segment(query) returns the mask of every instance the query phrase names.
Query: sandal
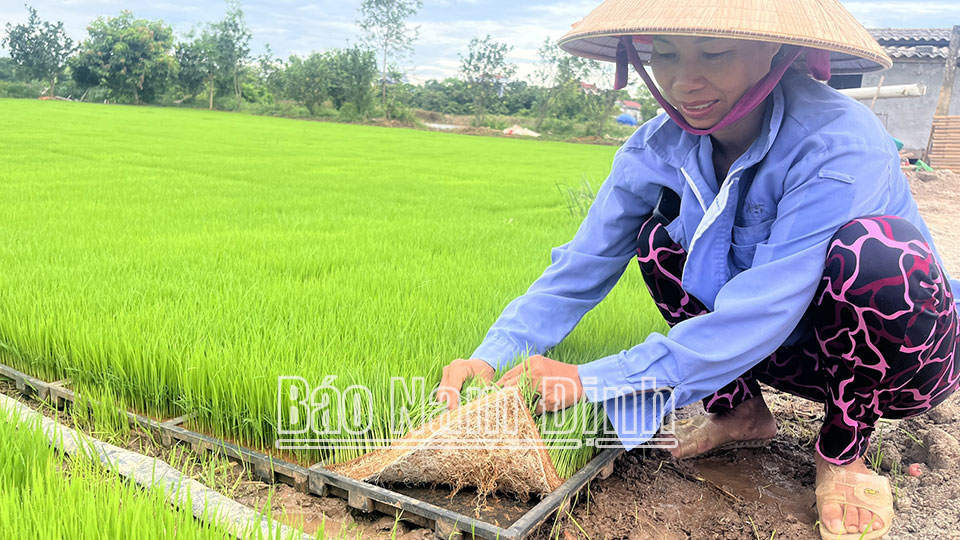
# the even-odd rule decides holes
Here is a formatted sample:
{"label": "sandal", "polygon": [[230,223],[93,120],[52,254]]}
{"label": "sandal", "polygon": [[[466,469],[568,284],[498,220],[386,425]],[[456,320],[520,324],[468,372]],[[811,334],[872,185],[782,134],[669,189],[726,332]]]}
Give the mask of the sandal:
{"label": "sandal", "polygon": [[829,467],[817,476],[816,491],[816,502],[819,514],[822,507],[828,503],[833,503],[867,509],[881,519],[884,525],[876,531],[871,525],[866,532],[846,533],[834,533],[829,531],[822,522],[818,522],[821,537],[825,540],[874,540],[883,537],[890,530],[894,516],[892,492],[887,478],[871,473],[858,473],[835,466]]}
{"label": "sandal", "polygon": [[678,442],[678,446],[683,454],[690,452],[690,454],[677,459],[688,459],[726,450],[749,448],[759,448],[767,446],[772,439],[754,439],[739,441],[731,441],[717,446],[705,452],[697,452],[701,442],[708,437],[710,421],[708,415],[701,415],[695,417],[679,420],[675,424],[676,428],[672,434]]}

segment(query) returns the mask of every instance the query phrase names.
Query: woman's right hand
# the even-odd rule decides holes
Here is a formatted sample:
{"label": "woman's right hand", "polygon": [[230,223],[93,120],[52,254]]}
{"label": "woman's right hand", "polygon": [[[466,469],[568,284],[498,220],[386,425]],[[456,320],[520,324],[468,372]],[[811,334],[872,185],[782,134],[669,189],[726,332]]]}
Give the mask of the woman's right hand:
{"label": "woman's right hand", "polygon": [[489,383],[493,382],[495,371],[491,365],[480,359],[456,359],[443,368],[441,381],[437,393],[437,400],[446,403],[448,410],[453,410],[459,407],[460,393],[464,382],[471,377],[479,378]]}

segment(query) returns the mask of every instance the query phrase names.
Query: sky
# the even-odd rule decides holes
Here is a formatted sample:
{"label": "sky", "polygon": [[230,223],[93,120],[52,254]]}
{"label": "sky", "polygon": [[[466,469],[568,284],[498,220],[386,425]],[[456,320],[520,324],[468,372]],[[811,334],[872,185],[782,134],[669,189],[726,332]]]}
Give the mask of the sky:
{"label": "sky", "polygon": [[[424,6],[409,22],[420,29],[414,55],[404,65],[411,82],[457,75],[460,54],[465,54],[470,40],[487,34],[514,47],[507,59],[519,66],[518,77],[523,78],[532,74],[538,51],[545,38],[558,39],[578,20],[599,4],[601,0],[423,0]],[[243,8],[253,35],[252,53],[258,55],[268,43],[276,55],[286,58],[291,54],[306,55],[312,52],[359,43],[360,37],[356,22],[360,0],[244,0]],[[138,18],[161,19],[172,26],[180,36],[198,24],[219,20],[225,12],[224,2],[216,0],[160,0],[141,3],[131,0],[25,0],[37,10],[42,19],[63,21],[68,34],[75,40],[84,39],[88,22],[99,16],[115,16],[125,9],[132,10]],[[840,0],[866,27],[947,27],[960,24],[960,3],[956,0],[876,0],[870,1]],[[0,0],[0,28],[25,21],[27,17],[24,0]]]}

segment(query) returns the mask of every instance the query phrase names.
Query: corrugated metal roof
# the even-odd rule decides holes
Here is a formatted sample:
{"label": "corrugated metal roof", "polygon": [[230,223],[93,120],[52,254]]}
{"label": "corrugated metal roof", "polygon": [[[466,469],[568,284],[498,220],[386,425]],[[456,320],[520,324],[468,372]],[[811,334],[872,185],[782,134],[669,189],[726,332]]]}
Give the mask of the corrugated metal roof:
{"label": "corrugated metal roof", "polygon": [[940,46],[948,46],[951,36],[952,28],[881,28],[868,30],[874,38],[882,45],[909,45],[918,44]]}

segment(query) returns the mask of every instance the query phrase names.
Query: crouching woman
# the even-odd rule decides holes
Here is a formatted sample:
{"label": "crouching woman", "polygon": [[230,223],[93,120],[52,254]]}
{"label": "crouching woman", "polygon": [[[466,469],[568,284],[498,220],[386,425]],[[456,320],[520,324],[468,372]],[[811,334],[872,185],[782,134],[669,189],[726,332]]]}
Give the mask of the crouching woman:
{"label": "crouching woman", "polygon": [[[686,459],[718,448],[761,444],[776,435],[776,421],[763,400],[760,383],[824,404],[824,419],[815,447],[817,504],[823,538],[879,538],[888,532],[894,516],[889,483],[863,465],[870,438],[880,418],[908,418],[929,411],[958,388],[960,365],[956,360],[958,317],[951,283],[901,171],[896,145],[870,110],[821,83],[833,72],[852,73],[888,68],[892,62],[864,28],[835,0],[748,3],[741,0],[607,0],[581,21],[560,42],[572,54],[617,62],[617,84],[623,86],[631,64],[666,112],[644,124],[618,151],[610,175],[573,240],[553,251],[552,263],[526,293],[509,304],[470,359],[455,360],[445,369],[442,384],[450,403],[466,377],[492,378],[494,371],[524,353],[536,353],[500,381],[512,385],[524,370],[538,382],[542,410],[565,408],[582,399],[603,402],[626,447],[641,443],[622,434],[622,426],[637,421],[612,411],[618,393],[641,396],[669,386],[678,407],[701,399],[708,414],[678,426],[673,456]],[[539,356],[561,341],[587,312],[609,293],[634,255],[654,301],[671,328],[666,335],[657,333],[618,354],[579,366]],[[658,426],[664,411],[647,409]]]}

